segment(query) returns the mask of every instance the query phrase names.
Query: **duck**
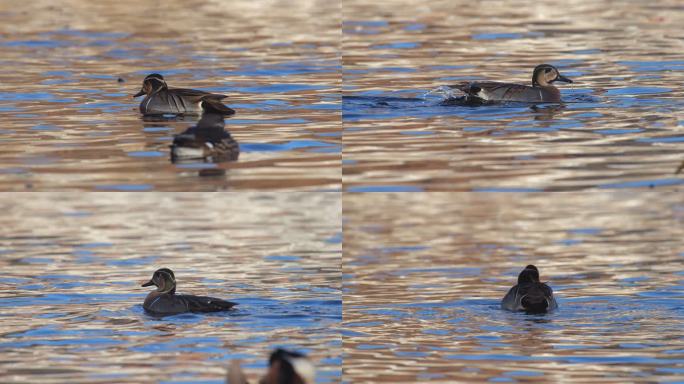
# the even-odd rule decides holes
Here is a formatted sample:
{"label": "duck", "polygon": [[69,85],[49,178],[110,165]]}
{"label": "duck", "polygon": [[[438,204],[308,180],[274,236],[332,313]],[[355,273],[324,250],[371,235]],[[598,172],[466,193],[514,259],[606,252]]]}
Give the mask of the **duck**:
{"label": "duck", "polygon": [[552,84],[557,81],[569,83],[573,83],[572,80],[560,74],[559,70],[552,65],[546,64],[540,64],[534,68],[532,76],[532,86],[511,83],[493,82],[465,82],[448,86],[453,89],[457,89],[465,93],[465,102],[473,104],[482,104],[500,102],[552,103],[561,103],[561,98],[560,91]]}
{"label": "duck", "polygon": [[143,307],[146,312],[156,315],[171,315],[189,312],[200,313],[216,312],[229,310],[238,304],[212,297],[176,294],[176,282],[174,272],[168,268],[160,268],[155,271],[151,279],[141,286],[145,287],[153,285],[158,288],[154,291],[150,292],[143,303]]}
{"label": "duck", "polygon": [[533,265],[528,265],[519,273],[517,285],[513,286],[507,293],[503,299],[501,305],[502,308],[510,311],[524,311],[528,313],[542,313],[551,311],[559,307],[553,295],[553,290],[545,283],[540,282],[539,271],[537,267]]}
{"label": "duck", "polygon": [[[258,384],[313,384],[315,377],[315,368],[312,362],[302,353],[287,350],[279,348],[272,352],[269,358],[269,366],[265,375],[259,380]],[[239,361],[234,360],[229,367],[226,384],[249,384],[240,366]]]}
{"label": "duck", "polygon": [[231,115],[235,114],[235,110],[224,105],[221,100],[227,97],[227,95],[215,94],[199,90],[179,88],[169,88],[163,76],[157,73],[153,73],[144,78],[141,90],[133,96],[135,98],[146,94],[140,105],[140,112],[144,115],[154,115],[173,114],[178,115],[189,114],[193,115],[201,114],[209,105],[214,110],[226,115]]}
{"label": "duck", "polygon": [[198,122],[196,126],[191,127],[179,134],[175,135],[171,147],[171,162],[175,163],[188,160],[202,159],[206,161],[237,161],[240,151],[239,145],[225,129],[224,115],[217,111],[213,110],[213,106],[209,106]]}

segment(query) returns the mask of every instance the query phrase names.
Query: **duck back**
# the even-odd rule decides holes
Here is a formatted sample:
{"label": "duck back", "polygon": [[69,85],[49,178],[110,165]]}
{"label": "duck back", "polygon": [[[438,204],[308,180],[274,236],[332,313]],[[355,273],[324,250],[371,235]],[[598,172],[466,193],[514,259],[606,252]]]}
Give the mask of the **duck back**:
{"label": "duck back", "polygon": [[514,311],[524,311],[530,313],[541,313],[557,309],[558,305],[553,295],[553,291],[547,284],[539,282],[526,282],[528,283],[517,284],[509,290],[503,299],[501,305],[503,309]]}
{"label": "duck back", "polygon": [[184,295],[180,295],[165,293],[151,292],[147,297],[142,307],[148,312],[159,315],[169,315],[190,312],[196,312],[200,313],[224,311],[230,309],[237,304],[220,299],[204,296]]}
{"label": "duck back", "polygon": [[228,310],[237,304],[235,303],[219,299],[205,296],[183,295],[177,295],[180,299],[186,303],[186,306],[190,312],[215,312]]}
{"label": "duck back", "polygon": [[214,161],[234,161],[238,159],[240,150],[239,145],[224,128],[223,115],[205,112],[198,124],[175,136],[171,148],[171,158],[173,162],[194,159],[205,159],[210,158]]}
{"label": "duck back", "polygon": [[532,87],[520,84],[493,82],[472,82],[458,84],[452,87],[460,90],[465,93],[468,97],[473,97],[484,101],[521,102],[560,102],[560,93],[557,88],[552,86],[542,87]]}
{"label": "duck back", "polygon": [[140,112],[147,115],[154,114],[198,114],[202,111],[201,102],[201,95],[190,95],[184,96],[172,90],[164,91],[164,90],[155,94],[146,96],[140,104]]}

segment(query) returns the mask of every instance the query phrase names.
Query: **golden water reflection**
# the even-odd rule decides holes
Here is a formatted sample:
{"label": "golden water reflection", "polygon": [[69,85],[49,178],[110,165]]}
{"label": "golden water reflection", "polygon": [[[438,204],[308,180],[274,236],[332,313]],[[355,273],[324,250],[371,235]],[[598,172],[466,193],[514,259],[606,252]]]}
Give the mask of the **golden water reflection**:
{"label": "golden water reflection", "polygon": [[[0,43],[3,47],[3,71],[0,75],[0,109],[4,115],[0,138],[5,149],[0,156],[0,190],[159,190],[182,191],[275,189],[280,190],[324,190],[341,188],[340,77],[339,64],[340,5],[314,0],[288,1],[232,1],[228,2],[184,1],[144,2],[126,0],[115,2],[50,1],[41,0],[28,2],[0,2]],[[171,87],[195,88],[229,95],[226,103],[238,111],[225,125],[241,146],[240,161],[218,165],[228,176],[220,178],[199,178],[196,171],[168,163],[171,138],[195,122],[172,122],[153,129],[144,126],[137,108],[141,100],[130,97],[139,90],[145,75],[154,72],[163,73]]]}
{"label": "golden water reflection", "polygon": [[[573,190],[600,187],[608,188],[682,185],[684,179],[673,174],[684,151],[682,90],[684,53],[681,48],[683,15],[678,1],[647,3],[575,0],[562,4],[525,0],[501,2],[431,1],[418,4],[403,0],[376,2],[349,0],[344,3],[343,55],[344,77],[344,187],[351,191],[395,188],[403,190]],[[439,105],[438,100],[424,95],[437,87],[472,80],[488,80],[529,84],[533,67],[541,63],[553,63],[576,83],[559,85],[565,108],[533,108],[518,106],[471,108]]]}
{"label": "golden water reflection", "polygon": [[[141,382],[222,380],[229,360],[241,359],[250,378],[258,378],[273,347],[282,346],[308,353],[318,367],[317,383],[340,382],[341,260],[340,220],[341,208],[339,194],[330,193],[150,194],[105,193],[93,194],[0,194],[1,222],[0,251],[0,304],[3,313],[0,328],[0,382]],[[149,289],[140,287],[161,266],[175,271],[179,292],[223,298],[239,303],[237,312],[200,315],[182,315],[156,319],[143,313],[142,303]]]}
{"label": "golden water reflection", "polygon": [[[676,193],[510,194],[401,193],[397,194],[347,194],[344,199],[344,376],[349,382],[468,382],[511,381],[515,382],[666,381],[681,377],[684,362],[681,358],[681,328],[684,324],[681,260],[684,253],[684,240],[681,235],[684,219],[684,200]],[[511,313],[499,309],[500,301],[526,264],[537,264],[542,278],[554,288],[560,307],[555,313],[539,316]]]}

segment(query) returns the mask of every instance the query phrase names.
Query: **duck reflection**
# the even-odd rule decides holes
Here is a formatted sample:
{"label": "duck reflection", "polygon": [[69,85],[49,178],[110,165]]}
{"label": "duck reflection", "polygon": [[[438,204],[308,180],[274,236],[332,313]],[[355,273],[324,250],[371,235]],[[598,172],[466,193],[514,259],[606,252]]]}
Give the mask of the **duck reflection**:
{"label": "duck reflection", "polygon": [[236,161],[239,156],[239,145],[225,129],[224,114],[208,111],[202,115],[196,126],[192,126],[174,137],[171,147],[171,163],[202,160],[206,162],[215,162]]}
{"label": "duck reflection", "polygon": [[529,107],[534,114],[534,119],[537,121],[555,121],[557,115],[565,110],[566,106],[565,104],[548,104],[550,105],[540,106],[536,105]]}

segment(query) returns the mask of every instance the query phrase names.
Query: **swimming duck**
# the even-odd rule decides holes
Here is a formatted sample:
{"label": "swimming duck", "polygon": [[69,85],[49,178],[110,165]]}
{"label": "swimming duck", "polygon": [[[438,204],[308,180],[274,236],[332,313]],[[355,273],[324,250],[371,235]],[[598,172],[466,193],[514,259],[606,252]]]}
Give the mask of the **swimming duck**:
{"label": "swimming duck", "polygon": [[465,93],[466,102],[475,103],[500,102],[521,102],[544,103],[557,103],[561,102],[560,91],[551,84],[556,81],[572,83],[573,81],[559,73],[558,69],[551,65],[547,64],[542,64],[535,67],[532,76],[532,86],[518,84],[495,82],[466,82],[448,86],[451,88],[457,89]]}
{"label": "swimming duck", "polygon": [[[313,364],[304,354],[281,349],[277,349],[270,354],[269,363],[269,368],[265,375],[259,380],[259,384],[313,384],[315,376],[315,368]],[[238,361],[234,360],[229,367],[226,384],[248,384],[244,374],[241,369]]]}
{"label": "swimming duck", "polygon": [[226,95],[214,94],[198,90],[179,88],[169,88],[165,80],[162,75],[154,73],[145,77],[141,90],[132,97],[145,96],[140,105],[140,110],[143,115],[184,114],[198,114],[202,112],[210,105],[213,110],[226,115],[231,115],[235,113],[234,110],[224,105],[221,100],[227,97]]}
{"label": "swimming duck", "polygon": [[557,303],[553,295],[553,291],[547,284],[540,282],[538,268],[533,265],[529,265],[518,275],[518,284],[511,288],[503,299],[501,305],[503,309],[514,311],[524,311],[530,313],[541,313],[553,310],[558,307]]}
{"label": "swimming duck", "polygon": [[180,295],[175,293],[176,289],[176,283],[174,274],[169,268],[162,268],[155,271],[151,280],[143,284],[142,287],[155,285],[157,290],[149,293],[144,301],[143,308],[148,312],[158,315],[169,315],[190,312],[215,312],[228,310],[238,304],[211,297],[188,295]]}
{"label": "swimming duck", "polygon": [[174,136],[173,142],[171,146],[171,161],[175,163],[179,161],[197,159],[202,159],[210,161],[234,161],[238,159],[240,150],[238,144],[224,128],[225,124],[223,115],[214,111],[212,106],[202,116],[197,125],[189,128],[183,132]]}

